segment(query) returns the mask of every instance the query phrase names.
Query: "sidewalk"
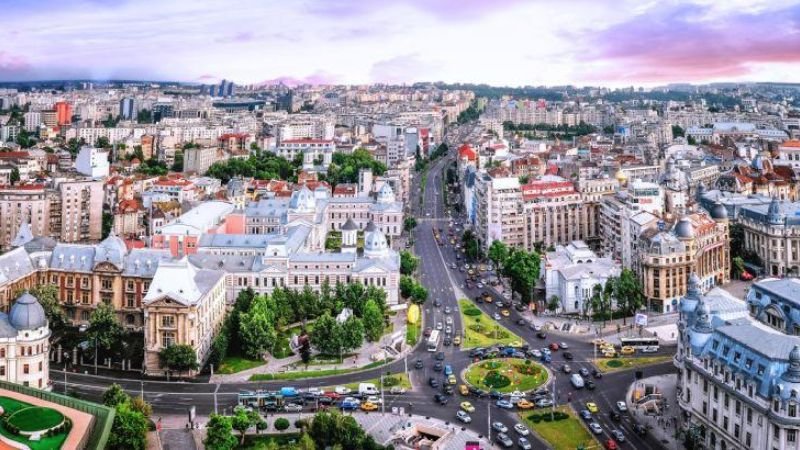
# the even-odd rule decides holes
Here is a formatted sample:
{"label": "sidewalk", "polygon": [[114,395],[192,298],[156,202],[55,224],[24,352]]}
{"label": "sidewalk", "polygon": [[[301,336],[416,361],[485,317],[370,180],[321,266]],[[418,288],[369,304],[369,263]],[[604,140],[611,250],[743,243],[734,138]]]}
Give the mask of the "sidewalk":
{"label": "sidewalk", "polygon": [[[638,423],[647,427],[650,438],[656,440],[667,450],[678,450],[683,448],[682,441],[678,438],[677,419],[680,409],[675,406],[674,402],[677,397],[677,374],[669,374],[641,379],[630,385],[626,395],[626,402],[632,418]],[[657,406],[659,402],[655,401],[639,405],[633,401],[635,390],[643,390],[647,386],[656,386],[664,400]]]}
{"label": "sidewalk", "polygon": [[[354,351],[355,357],[346,357],[341,363],[319,364],[311,364],[307,367],[302,362],[299,353],[287,358],[280,359],[270,358],[266,364],[257,367],[232,374],[215,374],[210,377],[210,383],[228,383],[247,382],[253,374],[268,374],[286,372],[302,371],[311,373],[324,370],[356,370],[375,363],[371,356],[381,352],[390,342],[389,336],[384,336],[379,342],[367,343]],[[402,331],[403,338],[405,336],[406,318],[404,311],[399,311],[396,315],[392,316],[393,328],[393,334]],[[410,346],[403,344],[403,350],[396,355],[387,354],[387,358],[398,360],[403,358],[409,354],[411,350]],[[312,357],[317,356],[315,353]]]}

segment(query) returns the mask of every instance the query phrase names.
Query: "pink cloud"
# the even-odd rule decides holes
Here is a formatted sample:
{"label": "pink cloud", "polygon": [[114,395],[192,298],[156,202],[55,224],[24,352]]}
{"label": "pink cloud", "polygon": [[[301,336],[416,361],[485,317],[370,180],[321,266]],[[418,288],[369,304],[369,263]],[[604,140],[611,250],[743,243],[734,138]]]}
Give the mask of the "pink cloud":
{"label": "pink cloud", "polygon": [[[441,19],[474,19],[495,11],[504,10],[519,4],[523,4],[525,0],[398,0],[398,3],[406,4]],[[351,0],[325,0],[308,8],[311,12],[330,17],[357,16],[368,12],[367,2]],[[380,3],[377,8],[385,8],[384,4]]]}
{"label": "pink cloud", "polygon": [[262,81],[254,84],[261,86],[266,86],[282,84],[291,87],[295,87],[301,85],[333,85],[338,83],[340,78],[338,76],[323,72],[316,72],[312,74],[301,78],[286,76],[282,76]]}
{"label": "pink cloud", "polygon": [[0,72],[24,72],[29,71],[32,67],[26,58],[20,55],[15,55],[4,51],[0,51]]}
{"label": "pink cloud", "polygon": [[642,15],[594,34],[581,36],[593,46],[584,57],[591,62],[610,63],[617,67],[587,74],[583,78],[594,80],[689,81],[741,76],[751,73],[753,65],[767,63],[800,63],[800,6],[793,6],[780,11],[734,14],[714,20],[705,19],[708,8],[685,5],[669,9],[658,6]]}

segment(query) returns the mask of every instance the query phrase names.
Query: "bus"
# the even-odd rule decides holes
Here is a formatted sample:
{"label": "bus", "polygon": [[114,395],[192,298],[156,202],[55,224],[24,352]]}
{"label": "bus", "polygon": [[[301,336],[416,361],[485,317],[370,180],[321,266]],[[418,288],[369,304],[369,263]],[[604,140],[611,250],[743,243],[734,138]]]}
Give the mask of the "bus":
{"label": "bus", "polygon": [[427,340],[427,350],[430,352],[434,352],[438,349],[440,330],[433,330]]}
{"label": "bus", "polygon": [[632,347],[644,353],[653,353],[659,351],[659,341],[656,337],[644,338],[624,338],[624,337],[620,339],[622,347],[628,346]]}

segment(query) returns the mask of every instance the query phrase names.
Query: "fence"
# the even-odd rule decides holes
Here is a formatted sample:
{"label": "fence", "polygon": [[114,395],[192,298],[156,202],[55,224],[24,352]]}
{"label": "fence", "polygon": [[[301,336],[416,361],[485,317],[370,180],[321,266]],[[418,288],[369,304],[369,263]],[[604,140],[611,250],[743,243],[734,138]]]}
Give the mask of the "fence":
{"label": "fence", "polygon": [[88,440],[84,440],[85,444],[84,448],[92,450],[99,450],[104,449],[108,440],[114,420],[115,412],[112,408],[78,399],[55,393],[36,389],[17,384],[4,381],[0,381],[0,389],[16,392],[83,412],[92,415],[95,419],[92,425]]}

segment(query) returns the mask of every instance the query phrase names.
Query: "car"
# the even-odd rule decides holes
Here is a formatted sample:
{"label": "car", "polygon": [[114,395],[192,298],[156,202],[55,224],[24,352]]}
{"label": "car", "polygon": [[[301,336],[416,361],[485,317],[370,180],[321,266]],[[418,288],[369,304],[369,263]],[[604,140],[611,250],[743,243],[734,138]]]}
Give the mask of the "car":
{"label": "car", "polygon": [[550,356],[552,352],[551,351],[549,348],[545,347],[541,349],[542,354],[545,355]]}
{"label": "car", "polygon": [[341,397],[340,396],[338,393],[328,391],[330,392],[324,392],[321,397],[328,398],[332,400],[337,400]]}
{"label": "car", "polygon": [[423,363],[422,359],[417,359],[414,367],[417,369],[421,369],[424,367],[424,363]]}
{"label": "car", "polygon": [[591,341],[591,343],[594,345],[598,346],[608,343],[602,338],[596,338]]}
{"label": "car", "polygon": [[437,322],[435,326],[435,329],[441,331],[443,329],[443,325],[442,322]]}
{"label": "car", "polygon": [[292,413],[299,412],[303,410],[303,406],[298,404],[293,403],[289,403],[284,405],[284,408],[283,408],[285,412]]}
{"label": "car", "polygon": [[648,346],[640,349],[640,352],[643,353],[654,353],[658,352],[658,347],[654,346]]}
{"label": "car", "polygon": [[506,448],[510,448],[514,446],[513,442],[507,434],[500,432],[496,437],[496,439],[497,443]]}
{"label": "car", "polygon": [[467,401],[460,403],[460,408],[465,411],[468,412],[473,412],[475,411],[475,407],[469,402]]}
{"label": "car", "polygon": [[496,406],[503,409],[513,409],[514,405],[508,400],[503,399],[499,399],[496,403]]}
{"label": "car", "polygon": [[589,376],[589,372],[587,368],[583,367],[581,367],[578,372],[584,378]]}
{"label": "car", "polygon": [[498,308],[502,308],[506,305],[501,301],[497,301],[496,303],[495,301],[495,306]]}
{"label": "car", "polygon": [[550,344],[548,348],[552,351],[558,351],[559,349],[559,344],[554,342]]}
{"label": "car", "polygon": [[515,309],[520,312],[522,312],[526,310],[527,308],[524,304],[520,303],[516,303],[515,305],[514,303],[514,309]]}
{"label": "car", "polygon": [[445,314],[451,314],[452,312],[452,310],[450,306],[445,306],[444,311]]}
{"label": "car", "polygon": [[500,311],[500,312],[503,317],[509,317],[510,315],[510,311],[508,309],[504,309]]}
{"label": "car", "polygon": [[627,441],[624,434],[621,430],[615,429],[610,432],[613,436],[616,441],[620,443]]}
{"label": "car", "polygon": [[626,402],[622,401],[617,401],[616,404],[617,409],[621,412],[627,412],[628,410]]}
{"label": "car", "polygon": [[617,356],[617,352],[613,349],[610,349],[602,352],[602,356],[608,358],[614,358]]}
{"label": "car", "polygon": [[617,422],[621,421],[621,416],[619,412],[615,411],[612,411],[609,413],[609,417],[614,421],[618,421]]}
{"label": "car", "polygon": [[468,389],[470,393],[471,394],[478,398],[483,398],[487,396],[487,395],[486,391],[482,390],[482,389],[470,386]]}
{"label": "car", "polygon": [[453,320],[452,316],[446,316],[445,323],[447,325],[451,325],[453,324]]}
{"label": "car", "polygon": [[456,414],[456,418],[460,421],[464,423],[471,423],[472,420],[470,415],[463,411],[459,410]]}
{"label": "car", "polygon": [[591,431],[595,434],[602,434],[603,431],[601,426],[596,422],[590,422],[588,425]]}
{"label": "car", "polygon": [[630,355],[635,353],[635,348],[631,346],[623,346],[621,349],[621,353],[624,355]]}
{"label": "car", "polygon": [[453,338],[453,344],[457,346],[458,346],[461,344],[462,340],[461,341],[461,336],[457,335]]}
{"label": "car", "polygon": [[445,328],[445,334],[448,335],[452,334],[452,327],[449,325],[448,324]]}
{"label": "car", "polygon": [[528,439],[524,437],[520,437],[517,442],[519,447],[523,449],[524,450],[530,450],[533,448],[532,447]]}
{"label": "car", "polygon": [[593,417],[591,412],[585,409],[582,409],[579,414],[583,420],[587,421],[588,422],[592,420],[592,416]]}
{"label": "car", "polygon": [[493,316],[494,320],[499,320],[497,321],[501,320],[502,317],[501,316],[499,313],[494,313]]}
{"label": "car", "polygon": [[452,339],[448,336],[449,337],[445,337],[444,341],[443,339],[443,344],[444,346],[448,346],[452,345]]}
{"label": "car", "polygon": [[547,338],[547,334],[543,331],[541,331],[537,333],[537,337],[540,339],[545,339]]}
{"label": "car", "polygon": [[632,427],[634,431],[635,432],[641,436],[645,436],[647,433],[647,428],[641,424],[635,423]]}
{"label": "car", "polygon": [[366,402],[361,404],[361,409],[364,411],[373,411],[378,409],[378,405],[374,403],[370,402]]}
{"label": "car", "polygon": [[507,433],[508,429],[503,423],[498,421],[499,422],[493,422],[492,425],[492,429],[498,432],[499,433]]}
{"label": "car", "polygon": [[593,390],[596,388],[596,384],[591,380],[586,380],[585,383],[585,388],[588,390]]}
{"label": "car", "polygon": [[563,352],[563,354],[562,355],[565,360],[573,360],[574,356],[573,355],[571,352]]}
{"label": "car", "polygon": [[587,402],[586,405],[586,409],[593,413],[597,413],[599,410],[599,409],[596,403],[592,402]]}
{"label": "car", "polygon": [[440,361],[438,361],[434,364],[433,369],[434,371],[439,372],[443,370],[443,363]]}
{"label": "car", "polygon": [[516,321],[517,326],[518,325],[520,326],[524,326],[528,323],[525,321],[526,320],[521,318]]}
{"label": "car", "polygon": [[532,349],[528,351],[528,355],[529,357],[538,359],[541,358],[542,354],[540,350],[536,349]]}
{"label": "car", "polygon": [[601,379],[603,376],[602,371],[601,373],[598,369],[594,368],[593,370],[592,368],[592,373],[593,377],[597,379]]}
{"label": "car", "polygon": [[527,427],[520,423],[518,423],[514,425],[514,429],[518,434],[522,436],[526,436],[530,434],[530,432]]}
{"label": "car", "polygon": [[550,398],[541,398],[535,402],[535,406],[538,408],[544,408],[553,406],[553,400]]}
{"label": "car", "polygon": [[516,404],[517,408],[520,409],[530,409],[534,407],[534,403],[531,402],[525,399],[520,399]]}
{"label": "car", "polygon": [[435,356],[435,359],[438,361],[442,361],[445,359],[445,355],[444,352],[439,351]]}
{"label": "car", "polygon": [[483,298],[486,303],[493,303],[493,298],[490,296],[484,296]]}
{"label": "car", "polygon": [[445,383],[442,389],[443,393],[449,395],[453,395],[454,391],[454,389],[452,385],[448,383]]}
{"label": "car", "polygon": [[432,328],[431,327],[427,327],[424,331],[424,337],[428,337],[430,336],[432,332]]}
{"label": "car", "polygon": [[446,395],[438,393],[434,395],[434,401],[440,405],[446,405],[448,401],[448,397]]}
{"label": "car", "polygon": [[489,397],[494,400],[498,400],[503,398],[503,394],[498,391],[494,390],[493,390],[489,392]]}
{"label": "car", "polygon": [[455,385],[457,384],[457,380],[454,374],[450,374],[447,378],[447,381],[449,385]]}
{"label": "car", "polygon": [[458,388],[459,392],[462,396],[466,396],[470,393],[469,389],[465,384],[461,384]]}
{"label": "car", "polygon": [[479,304],[485,303],[482,297],[478,296],[475,298],[475,302]]}
{"label": "car", "polygon": [[560,342],[559,345],[560,348],[563,349],[568,349],[569,347],[569,345],[565,342]]}
{"label": "car", "polygon": [[552,360],[551,356],[548,354],[544,354],[542,358],[542,362],[546,363],[550,363]]}
{"label": "car", "polygon": [[438,379],[434,377],[430,377],[429,379],[429,383],[430,387],[434,388],[438,388],[439,387],[439,383]]}
{"label": "car", "polygon": [[569,364],[564,364],[562,367],[562,372],[566,374],[568,374],[572,372],[572,370]]}
{"label": "car", "polygon": [[479,283],[476,284],[476,286],[478,289],[482,289],[484,286],[483,284],[479,282]]}
{"label": "car", "polygon": [[437,308],[442,306],[442,304],[441,300],[437,298],[434,302],[434,306],[437,307]]}
{"label": "car", "polygon": [[607,450],[617,450],[618,446],[616,442],[612,439],[607,439],[604,444],[604,448]]}
{"label": "car", "polygon": [[406,393],[407,392],[406,388],[399,386],[393,386],[390,390],[390,394],[395,395],[401,395]]}
{"label": "car", "polygon": [[350,389],[344,386],[337,386],[334,388],[334,392],[339,395],[346,395],[350,393],[351,391]]}

